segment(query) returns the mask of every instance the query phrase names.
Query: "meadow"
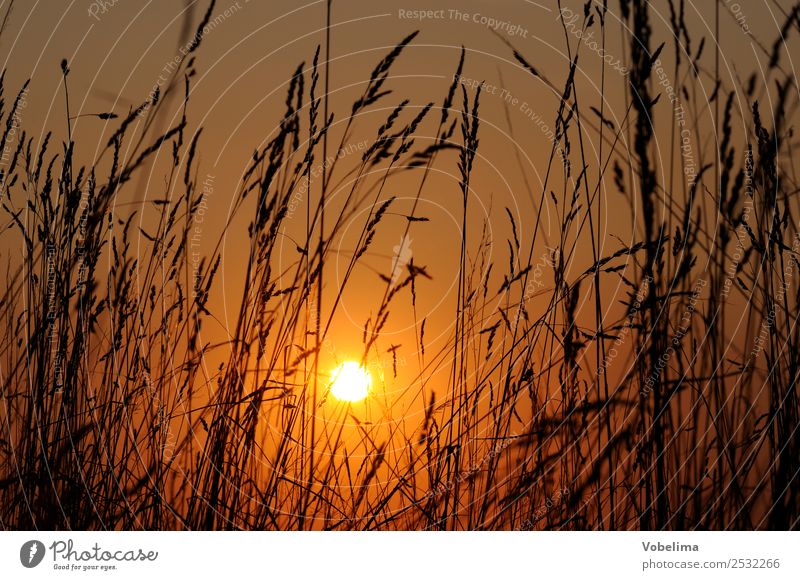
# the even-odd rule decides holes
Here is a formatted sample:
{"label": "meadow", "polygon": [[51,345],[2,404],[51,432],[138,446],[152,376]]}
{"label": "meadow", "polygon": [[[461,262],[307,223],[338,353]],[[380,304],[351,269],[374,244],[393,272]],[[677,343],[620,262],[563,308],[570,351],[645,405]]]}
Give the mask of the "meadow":
{"label": "meadow", "polygon": [[[80,162],[87,146],[72,138],[76,102],[67,59],[60,64],[63,141],[26,131],[26,85],[10,87],[0,79],[0,249],[5,283],[0,291],[0,526],[5,529],[218,530],[794,530],[800,520],[800,411],[799,392],[800,213],[793,127],[799,94],[786,42],[800,32],[800,3],[782,13],[779,36],[757,40],[767,67],[746,72],[736,87],[720,77],[718,48],[712,38],[692,38],[683,0],[667,0],[670,35],[656,35],[649,3],[624,0],[560,13],[568,64],[558,77],[543,74],[534,57],[500,30],[505,58],[558,97],[558,105],[539,120],[549,143],[540,176],[520,195],[532,208],[521,217],[511,208],[493,207],[503,225],[493,229],[473,214],[487,196],[475,184],[491,150],[482,147],[486,102],[505,96],[471,80],[469,46],[454,51],[449,89],[420,103],[408,101],[393,73],[420,37],[395,33],[392,47],[363,76],[358,98],[344,108],[329,97],[327,56],[337,45],[329,19],[325,39],[286,82],[284,113],[250,159],[235,192],[223,188],[200,166],[205,139],[191,97],[206,28],[216,13],[212,0],[197,23],[197,33],[166,83],[130,110],[91,113],[110,130],[91,166]],[[443,290],[441,274],[409,243],[422,228],[445,228],[422,208],[437,171],[452,175],[458,210],[453,215],[460,237],[441,246],[456,273]],[[372,306],[347,357],[370,374],[366,400],[336,400],[330,360],[343,361],[336,325],[355,295]],[[231,197],[226,229],[240,222],[246,241],[239,261],[222,264],[226,230],[212,231],[203,221],[221,195]],[[156,166],[160,190],[136,206],[115,203]],[[588,55],[600,55],[599,93],[589,94],[578,79]],[[378,240],[391,234],[396,255],[365,276]],[[419,304],[439,300],[450,324],[426,317]],[[603,95],[612,82],[622,92],[625,106],[610,111]],[[169,96],[181,113],[164,128],[157,122]],[[621,36],[626,54],[603,56],[610,35]],[[410,329],[401,346],[387,329],[398,320]],[[206,331],[223,317],[218,291],[225,288],[225,333]],[[397,178],[413,180],[416,189],[398,200]],[[193,241],[201,232],[213,249],[198,254]],[[623,230],[605,217],[611,212],[629,224]],[[158,133],[145,139],[139,125]]]}

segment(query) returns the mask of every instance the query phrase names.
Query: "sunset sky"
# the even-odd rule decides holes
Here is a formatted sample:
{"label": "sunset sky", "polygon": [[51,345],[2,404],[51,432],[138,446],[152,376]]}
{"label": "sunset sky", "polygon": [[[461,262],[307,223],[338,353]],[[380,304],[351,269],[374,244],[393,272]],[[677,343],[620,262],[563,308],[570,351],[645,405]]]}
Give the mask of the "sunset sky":
{"label": "sunset sky", "polygon": [[[451,83],[462,44],[468,49],[463,78],[471,96],[480,82],[486,82],[481,101],[482,132],[470,219],[477,231],[485,221],[495,242],[491,250],[496,258],[504,259],[509,231],[506,206],[519,222],[522,245],[529,239],[554,130],[554,116],[569,59],[564,35],[572,51],[581,46],[577,81],[595,108],[599,107],[600,61],[592,35],[581,43],[575,23],[583,5],[563,2],[568,28],[560,26],[558,5],[517,0],[463,2],[433,6],[425,2],[358,2],[346,0],[334,4],[331,20],[331,111],[355,99],[374,63],[399,40],[416,29],[421,33],[393,70],[392,89],[418,109],[432,99],[437,108]],[[121,115],[148,99],[155,87],[163,91],[186,52],[206,5],[175,0],[143,3],[120,0],[113,2],[72,1],[62,13],[41,2],[15,5],[6,25],[10,31],[0,47],[8,70],[5,83],[11,90],[31,77],[24,120],[28,132],[64,129],[59,61],[68,59],[72,114],[111,112]],[[325,45],[325,2],[217,2],[195,63],[190,112],[195,123],[203,126],[203,151],[199,170],[212,185],[200,242],[203,252],[215,246],[231,209],[231,197],[253,151],[278,127],[289,79],[301,61],[308,69],[317,44]],[[416,224],[408,240],[415,263],[427,265],[434,279],[420,296],[423,313],[433,317],[428,326],[446,332],[450,310],[440,311],[455,278],[452,254],[460,238],[459,197],[454,156],[451,163],[435,168],[421,197],[419,212],[438,225]],[[742,42],[741,14],[723,8],[720,23],[721,76],[736,84],[763,56],[755,43]],[[623,119],[624,53],[617,31],[622,25],[612,6],[606,52],[605,92],[607,117],[617,125]],[[632,210],[606,181],[601,229],[629,242]],[[89,163],[117,125],[87,116],[74,122],[74,138],[83,142],[76,155]],[[362,116],[345,148],[339,175],[345,175],[372,139],[373,124],[388,113],[389,103]],[[390,272],[394,247],[401,244],[403,220],[394,220],[378,239],[367,262],[378,272]],[[337,342],[347,345],[349,332],[359,333],[373,304],[348,297],[336,326]],[[237,295],[239,262],[228,258],[241,252],[244,221],[225,235],[224,291]],[[117,200],[117,205],[169,196],[155,169]],[[399,197],[395,212],[408,208],[419,184],[419,173],[410,173],[390,182],[391,194]],[[670,41],[668,3],[652,3],[655,38]],[[688,5],[693,34],[708,34],[714,27],[700,6]],[[558,232],[556,209],[547,199],[543,209],[541,230],[545,237]],[[781,13],[746,19],[752,34],[772,30]],[[542,73],[537,80],[520,66],[504,42],[510,43]],[[303,231],[305,216],[301,201],[299,211],[288,220],[287,235]],[[597,131],[587,130],[584,144],[591,160],[600,153]],[[358,297],[376,274],[363,267],[351,292]],[[173,118],[163,113],[155,127],[178,120],[182,87],[172,97]],[[695,88],[699,98],[714,91],[705,71]],[[589,265],[590,255],[572,255],[570,267],[578,271]],[[704,128],[692,137],[699,152],[711,137]],[[662,97],[657,122],[667,122],[671,103]],[[674,52],[668,48],[660,55],[666,70],[671,70]],[[339,116],[330,133],[337,144],[345,117]],[[392,331],[402,334],[409,320],[390,320]],[[143,225],[155,217],[153,207],[139,210]],[[659,142],[659,150],[666,158],[669,144],[666,131]],[[287,237],[286,260],[296,259],[294,245]],[[546,259],[548,242],[536,250],[536,258]],[[615,240],[606,237],[608,253],[620,248]],[[433,122],[423,126],[423,133],[432,137]],[[699,112],[705,124],[712,112]],[[617,145],[624,157],[624,136]],[[596,128],[596,115],[585,122]]]}
{"label": "sunset sky", "polygon": [[[244,434],[223,461],[230,439],[222,435],[210,461],[237,466],[256,446],[262,453],[247,485],[259,486],[265,473],[290,472],[275,487],[307,478],[313,491],[322,464],[337,482],[358,480],[320,520],[358,512],[363,498],[402,513],[422,495],[456,527],[493,527],[517,507],[510,497],[524,497],[528,523],[542,498],[566,488],[572,517],[596,502],[601,513],[614,505],[613,465],[651,465],[650,438],[698,437],[675,443],[657,478],[680,491],[739,482],[728,448],[749,449],[741,464],[767,469],[772,456],[760,446],[761,420],[794,391],[794,376],[767,389],[768,344],[776,318],[793,334],[790,257],[763,274],[760,251],[771,244],[795,255],[792,154],[797,101],[775,93],[797,93],[793,56],[798,54],[797,19],[786,1],[738,2],[682,2],[684,19],[676,40],[674,2],[649,3],[649,38],[634,38],[630,2],[590,3],[575,2],[516,0],[405,1],[117,0],[1,3],[0,58],[6,107],[29,78],[10,140],[32,139],[33,158],[51,131],[47,161],[72,140],[76,167],[93,167],[102,183],[115,162],[109,143],[123,120],[139,106],[119,154],[130,164],[146,146],[186,118],[180,144],[167,139],[112,197],[100,270],[106,275],[137,260],[128,283],[137,296],[130,311],[150,313],[149,326],[117,338],[115,312],[103,313],[101,339],[123,344],[119,375],[100,384],[141,386],[142,336],[151,331],[168,343],[154,358],[163,367],[161,399],[173,405],[167,420],[191,452],[176,462],[183,476],[224,489],[197,453],[231,415]],[[333,120],[325,139],[316,144],[308,176],[294,185],[277,229],[275,249],[259,262],[247,260],[270,235],[251,237],[259,201],[248,169],[286,124],[287,94],[297,87],[297,70],[303,77],[298,139],[271,183],[273,198],[303,160],[309,138],[309,91],[317,72],[316,97]],[[185,375],[179,357],[197,346],[183,322],[196,313],[187,305],[178,323],[170,317],[185,296],[164,271],[182,242],[180,284],[219,254],[219,267],[199,332],[201,371]],[[0,249],[13,287],[28,258],[16,218],[33,227],[44,213],[31,211],[35,184],[19,181],[8,196]],[[437,144],[443,102],[453,84],[455,92],[446,126],[453,130],[429,167],[408,155],[362,167],[384,123],[415,128],[397,139],[413,153]],[[768,131],[778,126],[776,223],[787,229],[781,243],[757,238],[770,221],[750,198],[725,199],[730,184],[772,193],[768,140],[753,127],[763,120]],[[156,252],[154,238],[190,181],[201,202],[193,219],[175,213],[187,233]],[[352,115],[377,63],[418,30],[393,63],[379,99]],[[301,295],[299,287],[311,277],[320,227],[311,217],[325,190],[324,281]],[[437,481],[478,481],[486,468],[494,504],[470,488],[469,498],[425,488]],[[471,122],[480,124],[464,211],[462,168]],[[643,84],[632,56],[645,45],[654,61]],[[307,509],[310,501],[297,487],[280,497],[276,514],[288,503]],[[175,305],[153,299],[159,267]],[[186,520],[217,528],[219,521],[197,509]],[[171,479],[183,508],[200,500]],[[712,431],[719,437],[702,453],[690,448]],[[71,358],[101,374],[105,359]],[[150,428],[147,404],[131,413],[146,424],[132,439]],[[534,481],[548,482],[535,500],[525,496]],[[438,460],[422,447],[436,432]],[[630,500],[626,517],[635,523],[640,504]],[[670,497],[675,516],[690,500]],[[557,118],[560,105],[569,128],[565,139]],[[168,385],[168,369],[190,386]],[[704,336],[704,324],[718,324],[719,336]],[[481,506],[479,515],[457,513],[464,505]],[[115,258],[122,231],[131,245]],[[280,457],[289,440],[300,457]],[[731,471],[708,475],[715,460]],[[257,398],[256,421],[243,408]],[[752,471],[741,485],[759,487]],[[256,277],[269,290],[253,295]],[[403,525],[430,517],[413,512]],[[683,469],[683,458],[691,457],[691,477]],[[431,106],[417,127],[411,120]],[[8,305],[7,320],[21,316]],[[696,386],[707,379],[714,393]],[[626,447],[605,457],[612,444]],[[215,401],[220,392],[238,400]],[[758,500],[758,516],[770,511]]]}

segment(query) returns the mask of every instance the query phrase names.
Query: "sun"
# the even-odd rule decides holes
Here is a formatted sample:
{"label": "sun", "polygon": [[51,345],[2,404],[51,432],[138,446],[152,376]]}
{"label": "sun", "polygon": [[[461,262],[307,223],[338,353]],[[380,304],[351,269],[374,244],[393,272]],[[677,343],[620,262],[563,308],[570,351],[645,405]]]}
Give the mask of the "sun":
{"label": "sun", "polygon": [[330,390],[333,396],[341,401],[352,402],[360,401],[368,396],[372,382],[372,378],[368,370],[362,367],[357,363],[352,361],[348,361],[343,363],[332,372]]}

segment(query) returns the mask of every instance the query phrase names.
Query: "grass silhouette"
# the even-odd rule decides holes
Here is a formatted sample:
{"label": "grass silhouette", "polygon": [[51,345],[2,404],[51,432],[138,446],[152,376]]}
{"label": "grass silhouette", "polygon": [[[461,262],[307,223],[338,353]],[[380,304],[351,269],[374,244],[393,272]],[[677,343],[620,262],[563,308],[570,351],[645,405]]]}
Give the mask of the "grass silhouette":
{"label": "grass silhouette", "polygon": [[[577,23],[561,20],[571,63],[558,82],[546,79],[525,53],[508,44],[508,57],[560,94],[546,173],[533,195],[537,212],[522,225],[508,209],[508,261],[493,258],[490,235],[469,220],[485,95],[458,82],[468,63],[463,48],[448,92],[418,106],[395,100],[391,72],[417,34],[402,39],[376,64],[350,110],[334,111],[329,99],[330,1],[327,44],[291,76],[279,127],[254,154],[232,200],[233,216],[247,215],[249,245],[241,263],[235,321],[224,341],[211,344],[201,331],[215,315],[209,297],[219,282],[223,231],[214,251],[193,263],[189,247],[205,190],[197,169],[203,140],[188,111],[193,59],[184,59],[168,87],[120,118],[111,112],[96,115],[117,127],[94,166],[79,166],[71,128],[69,62],[62,63],[67,142],[32,138],[18,125],[27,85],[1,104],[2,195],[5,284],[0,301],[0,523],[6,529],[796,529],[800,518],[798,378],[800,371],[798,252],[800,237],[791,125],[795,77],[782,66],[782,44],[762,45],[770,58],[763,82],[754,75],[740,87],[728,87],[701,62],[702,44],[691,54],[684,5],[669,0],[674,46],[654,45],[648,3],[621,1],[619,32],[626,43],[625,110],[616,123],[608,116],[603,92],[614,70],[604,67],[599,101],[582,94],[576,79],[581,45],[573,31],[593,29],[603,44],[611,26],[607,3],[588,3]],[[353,278],[397,203],[386,185],[392,175],[414,171],[422,176],[400,243],[429,218],[417,211],[430,172],[440,167],[459,176],[461,210],[452,331],[434,350],[425,340],[433,331],[416,306],[437,273],[408,256],[376,276],[377,308],[363,327],[361,362],[389,355],[397,372],[397,350],[382,333],[391,315],[414,319],[417,377],[407,388],[421,414],[366,423],[343,406],[329,422],[318,411],[328,392],[320,359]],[[717,137],[699,151],[692,180],[673,179],[685,163],[680,132],[672,125],[666,170],[653,138],[659,98],[680,104],[685,128],[701,134],[700,118],[713,108]],[[152,225],[137,227],[136,212],[114,208],[114,200],[159,154],[172,160],[164,178],[174,196],[151,202],[161,217]],[[601,219],[609,204],[627,204],[635,240],[603,255],[603,240],[615,235]],[[278,262],[284,226],[300,186],[309,194],[294,216],[306,221],[293,263]],[[149,142],[131,135],[138,119],[154,126],[166,94],[184,99],[183,115]],[[365,151],[340,162],[360,114],[388,106]],[[323,293],[337,249],[357,213],[358,230],[334,292]],[[543,236],[542,210],[549,203],[558,219],[558,238]],[[798,26],[798,4],[785,15],[784,36]],[[191,52],[198,51],[214,2],[201,20]],[[624,315],[610,320],[606,306],[620,294]],[[592,133],[601,145],[592,161],[583,136]],[[674,70],[664,71],[659,55],[674,48]],[[700,79],[715,86],[708,104],[701,102]],[[339,143],[330,137],[334,117],[345,120]],[[575,273],[574,256],[591,256],[591,266]],[[335,159],[312,184],[312,170],[331,156]],[[211,352],[225,354],[218,368],[205,364]],[[769,99],[773,118],[767,124],[759,104]],[[338,206],[328,202],[335,189],[345,194]],[[739,90],[748,98],[745,110],[737,108]]]}

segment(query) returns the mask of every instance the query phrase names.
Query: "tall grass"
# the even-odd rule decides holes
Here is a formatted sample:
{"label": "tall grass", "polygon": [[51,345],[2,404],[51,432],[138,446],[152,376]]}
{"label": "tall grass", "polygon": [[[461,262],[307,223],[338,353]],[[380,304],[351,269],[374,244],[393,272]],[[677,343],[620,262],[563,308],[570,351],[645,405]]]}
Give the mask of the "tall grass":
{"label": "tall grass", "polygon": [[[158,94],[123,117],[97,115],[116,128],[94,166],[80,166],[72,137],[68,62],[62,63],[67,142],[13,132],[25,89],[0,104],[0,150],[10,148],[1,183],[5,284],[0,301],[0,524],[8,529],[795,529],[800,518],[798,377],[800,369],[798,250],[800,246],[791,125],[794,77],[781,66],[782,44],[771,45],[767,80],[729,88],[702,64],[703,43],[692,53],[683,4],[669,1],[675,58],[668,81],[695,136],[712,107],[718,135],[704,149],[696,138],[696,177],[687,182],[673,111],[654,72],[665,45],[655,46],[647,2],[620,2],[620,33],[628,48],[624,109],[615,122],[607,115],[605,66],[599,96],[585,95],[576,77],[582,46],[564,29],[569,64],[558,81],[547,80],[524,52],[508,46],[520,67],[558,92],[554,137],[530,218],[521,225],[508,209],[508,260],[497,259],[489,228],[470,219],[480,142],[482,96],[453,80],[448,92],[420,105],[390,101],[391,72],[417,34],[406,36],[377,63],[349,111],[328,110],[330,38],[289,80],[283,119],[254,155],[232,199],[232,221],[246,216],[248,242],[234,322],[223,341],[208,340],[224,235],[195,271],[189,249],[204,191],[198,161],[204,143],[189,106],[193,60],[183,61],[166,92],[184,97],[181,118],[149,142],[131,131],[140,117],[152,128],[165,99]],[[379,299],[363,329],[361,363],[399,351],[384,332],[390,316],[414,320],[416,375],[401,391],[421,412],[398,418],[389,407],[377,421],[361,418],[346,405],[328,402],[328,378],[320,362],[355,277],[388,220],[398,218],[388,182],[401,172],[420,177],[417,193],[402,229],[406,235],[429,220],[417,208],[434,167],[454,172],[459,179],[461,236],[452,254],[457,264],[452,330],[432,348],[426,341],[432,331],[417,306],[418,292],[436,292],[436,271],[412,259],[396,274],[381,271],[363,299]],[[148,202],[160,216],[152,224],[114,206],[114,200],[157,157],[167,155],[166,198]],[[293,192],[304,184],[308,193],[303,232],[290,265],[281,254]],[[367,112],[386,111],[363,155],[343,170],[339,157]],[[606,250],[615,234],[601,216],[623,202],[631,206],[631,241]],[[608,3],[586,3],[581,27],[612,35]],[[341,276],[334,280],[329,266],[357,213],[363,212]],[[670,123],[669,169],[661,167],[653,134],[660,114]],[[559,220],[555,239],[544,232],[542,213],[547,206]],[[783,37],[798,27],[798,6],[784,16]],[[332,155],[320,181],[312,183],[312,169]],[[454,67],[456,80],[469,64],[464,49]],[[768,123],[759,104],[769,98],[776,113]],[[600,143],[596,159],[589,154],[588,136]],[[703,103],[700,88],[711,85],[711,102]],[[334,117],[343,119],[337,141],[333,137]],[[538,291],[542,267],[550,284]]]}

